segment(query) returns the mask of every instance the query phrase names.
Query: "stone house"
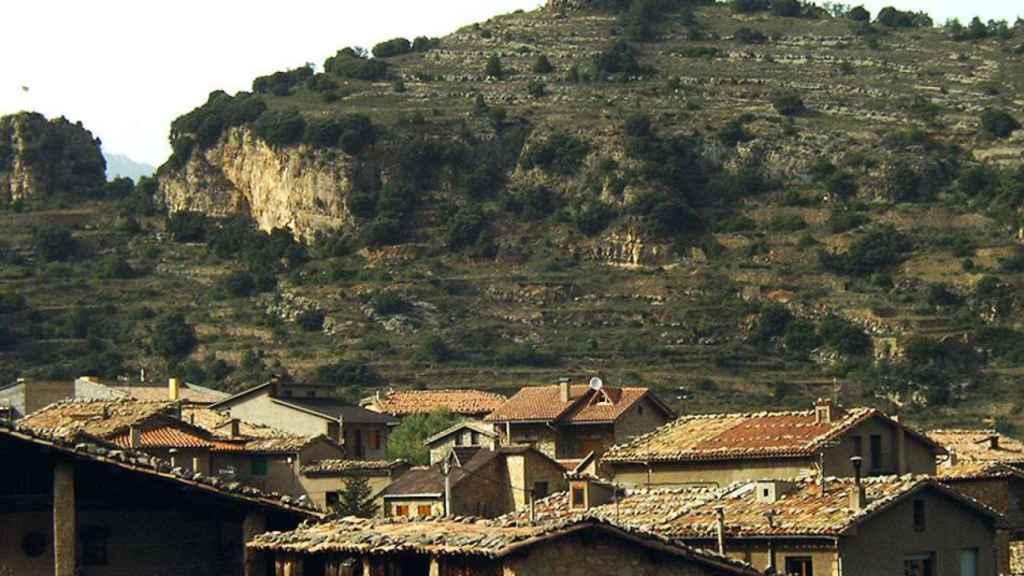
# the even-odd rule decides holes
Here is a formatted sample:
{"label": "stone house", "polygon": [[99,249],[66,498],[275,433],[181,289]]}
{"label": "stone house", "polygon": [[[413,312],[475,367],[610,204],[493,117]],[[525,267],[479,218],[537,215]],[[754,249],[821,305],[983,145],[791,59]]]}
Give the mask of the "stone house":
{"label": "stone house", "polygon": [[304,520],[318,517],[316,512],[287,497],[274,497],[252,487],[203,474],[187,473],[154,457],[117,446],[80,432],[68,437],[52,436],[8,424],[0,424],[0,458],[9,464],[0,479],[0,573],[24,576],[47,574],[59,576],[116,576],[128,574],[188,574],[196,576],[235,576],[265,574],[259,560],[245,550],[245,541],[266,530],[290,530]]}
{"label": "stone house", "polygon": [[373,412],[361,407],[349,405],[326,395],[320,387],[300,385],[275,379],[262,385],[249,389],[209,407],[215,410],[226,413],[234,418],[272,427],[297,435],[306,436],[324,435],[343,444],[347,459],[378,461],[386,460],[389,429],[398,423],[397,419],[389,415]]}
{"label": "stone house", "polygon": [[504,436],[506,445],[529,445],[557,460],[579,460],[592,452],[600,455],[613,445],[625,443],[661,426],[675,417],[674,413],[647,388],[622,388],[598,386],[574,385],[564,378],[558,385],[525,387],[484,419]]}
{"label": "stone house", "polygon": [[475,421],[465,421],[456,424],[426,439],[424,443],[430,452],[430,463],[434,464],[442,461],[452,449],[457,447],[482,448],[495,451],[500,445],[500,435],[494,430],[493,426]]}
{"label": "stone house", "polygon": [[71,381],[22,381],[6,386],[0,387],[0,419],[15,420],[22,418],[51,404],[69,399],[86,400],[101,400],[132,399],[146,401],[178,401],[184,404],[206,405],[227,398],[228,394],[203,387],[180,382],[176,379],[170,379],[167,386],[135,385],[120,383],[113,385],[104,384],[92,377],[81,377]]}
{"label": "stone house", "polygon": [[601,470],[620,484],[639,487],[704,485],[726,486],[739,481],[794,478],[810,474],[821,474],[846,477],[853,475],[850,457],[862,457],[866,476],[901,474],[935,474],[937,457],[946,451],[933,440],[874,409],[864,408],[844,409],[826,400],[817,402],[813,409],[804,411],[695,415],[682,417],[648,434],[612,448],[601,459]]}
{"label": "stone house", "polygon": [[248,545],[250,550],[272,557],[276,576],[508,576],[535,576],[553,574],[560,576],[592,576],[600,574],[619,574],[635,576],[754,576],[759,573],[748,565],[684,545],[635,528],[620,527],[604,520],[573,520],[539,525],[503,520],[435,520],[413,522],[384,519],[366,520],[350,518],[301,528],[287,533],[266,533],[255,538]]}
{"label": "stone house", "polygon": [[332,506],[340,501],[340,493],[345,489],[348,482],[354,478],[365,478],[374,498],[378,503],[378,510],[383,511],[381,505],[381,492],[410,468],[404,460],[376,461],[337,459],[324,459],[313,461],[302,466],[299,481],[305,495],[319,508],[330,510]]}
{"label": "stone house", "polygon": [[1000,463],[1024,469],[1024,443],[1015,438],[1004,435],[993,429],[943,429],[928,431],[928,436],[947,450],[949,457],[939,462],[940,470],[945,467],[955,467],[962,464]]}
{"label": "stone house", "polygon": [[925,576],[964,574],[985,575],[1006,574],[1007,565],[997,538],[1003,519],[996,511],[928,477],[907,475],[900,477],[842,478],[814,479],[741,482],[724,489],[705,487],[625,490],[614,497],[607,491],[605,503],[589,508],[566,492],[537,503],[535,517],[540,523],[554,518],[587,516],[614,520],[620,524],[642,527],[670,539],[683,541],[693,546],[718,550],[768,573],[807,576],[872,576],[890,574]]}
{"label": "stone house", "polygon": [[472,389],[431,389],[429,390],[397,390],[379,391],[374,395],[361,400],[360,405],[372,411],[391,415],[399,419],[415,414],[425,414],[440,410],[444,410],[468,420],[481,420],[507,400],[504,395]]}
{"label": "stone house", "polygon": [[559,464],[544,454],[529,447],[507,447],[494,449],[459,447],[451,450],[445,460],[429,466],[410,469],[382,491],[383,513],[391,517],[433,517],[446,515],[446,497],[445,470],[448,470],[448,490],[450,494],[449,516],[473,516],[490,518],[529,507],[532,498],[541,498],[552,492],[564,490],[566,486],[565,471]]}

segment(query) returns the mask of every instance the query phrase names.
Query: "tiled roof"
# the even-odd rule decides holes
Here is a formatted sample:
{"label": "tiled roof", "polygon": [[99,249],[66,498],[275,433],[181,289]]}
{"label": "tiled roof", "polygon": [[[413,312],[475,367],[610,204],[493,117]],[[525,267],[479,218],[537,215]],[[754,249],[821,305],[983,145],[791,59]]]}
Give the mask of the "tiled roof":
{"label": "tiled roof", "polygon": [[235,481],[188,471],[181,468],[172,468],[168,462],[141,452],[118,448],[84,432],[71,433],[51,433],[38,431],[19,425],[10,425],[0,422],[0,436],[17,441],[29,443],[53,450],[78,460],[86,460],[116,467],[127,472],[178,483],[182,486],[288,512],[299,514],[310,518],[319,516],[318,512],[303,499],[296,499],[290,496],[264,492],[256,488]]}
{"label": "tiled roof", "polygon": [[[140,431],[140,445],[135,447],[140,449],[159,448],[213,448],[214,444],[207,438],[194,434],[171,425],[165,425]],[[131,435],[129,431],[125,431],[106,438],[106,440],[125,448],[130,447]]]}
{"label": "tiled roof", "polygon": [[[993,462],[1024,463],[1024,442],[989,429],[946,429],[929,431],[928,436],[954,454],[958,463],[969,462]],[[997,447],[992,448],[992,438],[997,440]]]}
{"label": "tiled roof", "polygon": [[[889,476],[862,479],[866,494],[866,506],[859,511],[850,508],[850,494],[854,487],[854,480],[830,478],[826,482],[826,494],[822,496],[819,484],[812,478],[776,483],[789,488],[782,488],[783,495],[773,502],[759,499],[756,491],[759,482],[742,482],[726,488],[697,488],[638,490],[627,491],[614,503],[592,508],[586,514],[619,522],[675,538],[688,539],[710,539],[716,537],[718,506],[724,511],[727,538],[750,537],[835,536],[904,498],[925,489],[935,489],[994,519],[1001,518],[995,511],[941,484],[933,478],[921,476]],[[569,508],[568,492],[562,492],[536,502],[536,516],[538,520],[572,517],[579,514]]]}
{"label": "tiled roof", "polygon": [[[178,391],[178,400],[183,402],[190,403],[210,404],[228,398],[230,394],[189,384],[180,384]],[[168,386],[110,386],[111,389],[139,401],[165,401],[169,400]]]}
{"label": "tiled roof", "polygon": [[289,397],[272,399],[276,403],[318,414],[333,419],[341,419],[343,423],[370,424],[397,424],[397,419],[389,415],[373,412],[359,406],[353,406],[337,400],[326,398],[302,398]]}
{"label": "tiled roof", "polygon": [[258,536],[248,544],[248,548],[310,554],[335,552],[361,554],[393,554],[407,552],[437,555],[500,558],[532,545],[577,533],[594,530],[626,539],[638,546],[658,549],[662,552],[686,558],[696,563],[713,567],[716,573],[754,576],[760,573],[747,564],[628,526],[619,526],[602,519],[573,519],[561,522],[533,524],[506,519],[480,520],[474,518],[432,519],[412,521],[392,519],[367,520],[350,517],[336,521],[304,526],[290,532],[269,532]]}
{"label": "tiled roof", "polygon": [[[869,408],[860,408],[845,410],[834,408],[832,420],[818,421],[814,410],[786,412],[769,412],[734,414],[719,414],[684,416],[628,443],[611,447],[601,459],[606,462],[648,462],[751,459],[758,458],[800,457],[816,454],[824,444],[870,418],[879,417],[898,425],[879,411]],[[907,432],[932,446],[938,452],[943,450],[928,438],[904,428]]]}
{"label": "tiled roof", "polygon": [[[570,400],[566,403],[561,401],[559,385],[525,387],[484,419],[489,422],[541,421],[545,422],[556,421],[568,423],[588,423],[613,422],[638,401],[650,394],[647,388],[620,388],[606,387],[597,392],[584,385],[570,385]],[[671,415],[666,407],[661,408]]]}
{"label": "tiled roof", "polygon": [[[218,437],[229,437],[232,418],[230,414],[219,412],[207,407],[185,405],[181,409],[181,419],[186,422],[205,429]],[[268,426],[253,423],[243,420],[239,420],[239,435],[248,438],[275,438],[292,436],[288,432]]]}
{"label": "tiled roof", "polygon": [[489,437],[494,438],[499,434],[494,430],[493,425],[470,420],[458,423],[443,430],[424,440],[424,445],[429,445],[448,436],[457,431],[465,429],[469,429]]}
{"label": "tiled roof", "polygon": [[936,475],[937,479],[944,482],[951,482],[971,480],[1002,478],[1017,478],[1024,479],[1024,471],[1013,466],[998,462],[969,462],[939,468]]}
{"label": "tiled roof", "polygon": [[[443,462],[439,462],[429,467],[419,467],[411,468],[400,476],[383,491],[382,495],[394,497],[416,494],[441,494],[444,490]],[[487,465],[496,459],[502,457],[503,452],[479,448],[456,448],[452,450],[457,456],[461,466],[452,466],[449,475],[449,481],[453,490],[461,482],[467,478],[476,474]],[[501,478],[494,478],[493,481],[500,482]]]}
{"label": "tiled roof", "polygon": [[471,389],[440,389],[438,390],[412,390],[390,391],[379,396],[366,398],[361,404],[374,411],[385,413],[398,417],[421,413],[427,413],[440,409],[446,409],[455,414],[470,416],[482,416],[490,413],[506,401],[506,397],[499,394]]}
{"label": "tiled roof", "polygon": [[52,404],[29,415],[19,421],[19,426],[56,436],[72,436],[79,432],[85,432],[91,435],[104,438],[118,433],[158,415],[166,415],[173,411],[176,405],[170,401],[156,402],[142,402],[131,400],[119,399],[117,400],[66,400]]}
{"label": "tiled roof", "polygon": [[325,474],[355,472],[372,472],[389,473],[408,464],[403,460],[373,461],[342,459],[326,459],[312,462],[302,467],[303,474]]}

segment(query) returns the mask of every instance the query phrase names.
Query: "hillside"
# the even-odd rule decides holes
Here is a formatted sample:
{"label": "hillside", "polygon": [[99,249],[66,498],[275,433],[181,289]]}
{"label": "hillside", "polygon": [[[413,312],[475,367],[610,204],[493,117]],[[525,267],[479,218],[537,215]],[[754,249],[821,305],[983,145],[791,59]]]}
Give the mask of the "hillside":
{"label": "hillside", "polygon": [[108,153],[104,155],[107,165],[107,178],[112,179],[119,177],[128,178],[136,181],[143,176],[151,176],[155,173],[156,168],[146,163],[138,162],[123,154],[116,154]]}
{"label": "hillside", "polygon": [[[4,305],[7,345],[1,361],[6,374],[55,379],[79,372],[177,374],[234,390],[282,369],[356,396],[379,385],[509,389],[571,373],[603,372],[608,383],[653,385],[682,412],[793,405],[836,392],[847,402],[879,404],[922,422],[949,424],[996,416],[1002,428],[1016,425],[1024,405],[1014,400],[1024,355],[1021,226],[1024,132],[1013,127],[1024,115],[1024,30],[997,27],[970,41],[955,30],[866,24],[805,7],[801,17],[736,12],[731,6],[667,7],[639,1],[624,15],[575,2],[494,18],[442,38],[384,44],[377,59],[342,50],[319,73],[304,67],[255,80],[255,94],[219,94],[172,126],[173,158],[133,190],[110,190],[106,200],[1,214],[4,291],[26,297]],[[46,264],[34,226],[72,229],[75,251]]]}

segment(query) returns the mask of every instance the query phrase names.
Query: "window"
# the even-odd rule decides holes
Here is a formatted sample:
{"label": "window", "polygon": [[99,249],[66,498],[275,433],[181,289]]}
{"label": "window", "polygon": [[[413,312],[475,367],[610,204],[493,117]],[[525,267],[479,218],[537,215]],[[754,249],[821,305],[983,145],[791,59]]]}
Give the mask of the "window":
{"label": "window", "polygon": [[82,564],[88,566],[100,566],[108,564],[108,542],[110,534],[109,529],[105,527],[93,526],[86,526],[81,531],[81,554]]}
{"label": "window", "polygon": [[644,412],[643,406],[639,406],[638,409],[638,415],[642,416]]}
{"label": "window", "polygon": [[883,466],[882,441],[882,437],[879,435],[871,435],[870,440],[870,468],[872,472],[877,472],[882,470]]}
{"label": "window", "polygon": [[913,518],[914,530],[918,532],[923,532],[926,528],[925,501],[921,500],[913,500]]}
{"label": "window", "polygon": [[915,555],[905,557],[904,564],[904,576],[935,576],[934,567],[934,552],[927,554]]}
{"label": "window", "polygon": [[334,440],[340,440],[340,424],[337,422],[328,422],[326,426],[326,435],[330,438]]}
{"label": "window", "polygon": [[330,491],[325,493],[326,503],[328,508],[332,508],[336,506],[340,503],[340,492]]}
{"label": "window", "polygon": [[409,515],[409,505],[394,505],[394,516],[404,517]]}
{"label": "window", "polygon": [[962,549],[960,555],[960,576],[977,576],[978,564],[978,548]]}
{"label": "window", "polygon": [[585,490],[584,486],[572,486],[572,508],[586,508]]}
{"label": "window", "polygon": [[852,456],[863,457],[863,437],[859,436],[851,436],[852,444]]}
{"label": "window", "polygon": [[548,482],[535,482],[534,484],[533,495],[535,499],[539,499],[544,498],[549,494],[549,486]]}
{"label": "window", "polygon": [[382,436],[380,431],[373,431],[370,436],[370,448],[373,450],[381,450],[381,438]]}
{"label": "window", "polygon": [[430,517],[432,514],[430,505],[419,505],[417,508],[417,515],[422,518]]}
{"label": "window", "polygon": [[785,560],[785,574],[788,576],[813,576],[813,567],[812,558],[808,556],[796,556],[794,557],[787,557]]}
{"label": "window", "polygon": [[470,446],[480,446],[480,436],[479,432],[475,431],[470,431]]}
{"label": "window", "polygon": [[268,472],[268,463],[266,458],[262,457],[254,457],[251,461],[251,475],[256,476],[266,476]]}
{"label": "window", "polygon": [[459,447],[464,445],[464,437],[462,433],[460,432],[455,435],[454,442],[455,446]]}

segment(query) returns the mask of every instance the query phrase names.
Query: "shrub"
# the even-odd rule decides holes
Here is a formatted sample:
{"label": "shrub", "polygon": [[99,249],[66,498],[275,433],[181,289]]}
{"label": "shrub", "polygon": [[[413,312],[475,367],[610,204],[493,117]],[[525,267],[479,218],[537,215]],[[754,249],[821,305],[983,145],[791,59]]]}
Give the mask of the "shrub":
{"label": "shrub", "polygon": [[559,357],[553,353],[541,351],[531,344],[510,344],[498,348],[495,355],[497,364],[503,366],[516,366],[549,367],[555,366],[559,364]]}
{"label": "shrub", "polygon": [[834,234],[840,234],[854,229],[869,223],[869,218],[863,214],[851,211],[833,211],[827,223],[828,230]]}
{"label": "shrub", "polygon": [[981,116],[981,127],[984,133],[996,138],[1005,138],[1011,135],[1015,131],[1021,128],[1020,122],[1006,111],[993,109],[987,109]]}
{"label": "shrub", "polygon": [[1003,258],[999,260],[1001,270],[1008,272],[1024,272],[1024,248],[1018,248],[1014,254],[1007,258]]}
{"label": "shrub", "polygon": [[751,335],[753,341],[760,344],[766,344],[771,340],[784,334],[787,328],[795,319],[791,312],[784,306],[776,304],[770,304],[762,309]]}
{"label": "shrub", "polygon": [[837,171],[826,179],[826,187],[830,195],[841,200],[845,200],[850,198],[856,194],[858,187],[856,179],[853,175],[845,171]]}
{"label": "shrub", "polygon": [[422,361],[441,363],[449,362],[454,356],[454,352],[446,341],[435,333],[427,336],[421,341],[415,357]]}
{"label": "shrub", "polygon": [[572,135],[563,132],[559,132],[551,135],[544,141],[532,145],[523,156],[522,165],[527,170],[538,167],[548,173],[564,176],[571,176],[576,173],[590,149],[587,143]]}
{"label": "shrub", "polygon": [[783,335],[783,346],[789,352],[801,357],[805,357],[822,344],[822,339],[818,334],[815,326],[812,322],[800,319],[796,319],[787,326]]}
{"label": "shrub", "polygon": [[485,66],[485,76],[501,80],[505,77],[505,71],[500,57],[496,54],[491,54],[488,59]]}
{"label": "shrub", "polygon": [[314,75],[314,71],[311,66],[303,66],[292,70],[276,72],[270,75],[258,77],[253,81],[253,92],[260,93],[269,93],[279,96],[286,96],[292,88],[303,83]]}
{"label": "shrub", "polygon": [[771,0],[771,11],[773,15],[784,17],[797,17],[801,15],[803,7],[798,0]]}
{"label": "shrub", "polygon": [[122,255],[112,255],[103,259],[98,270],[98,277],[108,279],[129,279],[135,276],[136,272],[127,260]]}
{"label": "shrub", "polygon": [[542,54],[537,57],[537,58],[533,66],[533,72],[539,74],[549,74],[555,71],[554,67],[546,55]]}
{"label": "shrub", "polygon": [[402,296],[395,292],[391,291],[382,291],[373,295],[370,301],[370,305],[374,312],[383,316],[391,316],[405,313],[411,310],[411,306]]}
{"label": "shrub", "polygon": [[754,138],[747,132],[742,121],[738,119],[734,119],[729,122],[722,128],[718,131],[717,136],[720,141],[726,146],[733,147],[742,142],[748,142]]}
{"label": "shrub", "polygon": [[636,49],[626,41],[620,40],[613,44],[603,51],[594,56],[594,68],[595,74],[610,76],[620,75],[631,76],[645,75],[653,73],[653,69],[640,64]]}
{"label": "shrub", "polygon": [[186,322],[182,313],[169,313],[160,317],[155,323],[151,340],[152,349],[157,353],[169,359],[185,357],[197,346],[198,342],[194,328]]}
{"label": "shrub", "polygon": [[204,242],[206,239],[209,223],[208,219],[205,214],[187,211],[179,211],[171,214],[168,218],[166,224],[166,228],[168,232],[175,241],[181,243],[189,243]]}
{"label": "shrub", "polygon": [[955,293],[951,291],[948,285],[941,283],[937,283],[929,285],[927,295],[927,300],[928,304],[934,307],[948,307],[960,305],[962,301],[961,297]]}
{"label": "shrub", "polygon": [[385,79],[388,73],[388,64],[382,60],[374,59],[369,59],[363,51],[352,48],[346,48],[338,51],[334,56],[328,58],[324,63],[324,72],[339,77],[359,80],[374,81]]}
{"label": "shrub", "polygon": [[255,126],[255,133],[271,146],[282,147],[297,144],[302,140],[306,130],[306,123],[304,117],[297,111],[292,110],[288,111],[280,111],[268,112],[260,117]]}
{"label": "shrub", "polygon": [[79,243],[72,235],[71,231],[66,227],[56,226],[34,231],[32,237],[33,250],[39,257],[48,262],[64,262],[74,259],[80,251]]}
{"label": "shrub", "polygon": [[734,11],[738,13],[751,13],[768,10],[770,4],[769,0],[733,0],[732,5]]}
{"label": "shrub", "polygon": [[349,387],[360,388],[375,386],[380,383],[380,378],[372,368],[364,363],[356,361],[342,361],[316,367],[310,379],[316,385],[339,388]]}
{"label": "shrub", "polygon": [[615,209],[607,204],[598,200],[591,199],[583,203],[574,211],[573,222],[577,229],[586,236],[593,236],[601,232],[617,217],[617,213]]}
{"label": "shrub", "polygon": [[314,309],[308,309],[303,311],[296,316],[296,323],[304,330],[308,332],[317,332],[322,330],[324,326],[325,316],[324,312]]}
{"label": "shrub", "polygon": [[845,254],[838,254],[820,253],[820,262],[825,269],[837,274],[856,276],[868,275],[898,264],[904,260],[905,256],[912,248],[911,240],[901,233],[890,227],[883,227],[875,231],[871,232],[853,244]]}
{"label": "shrub", "polygon": [[12,328],[5,323],[0,323],[0,350],[6,350],[13,349],[18,344],[19,338]]}
{"label": "shrub", "polygon": [[745,44],[762,44],[766,42],[767,38],[762,32],[746,27],[741,27],[734,33],[734,39],[738,42]]}
{"label": "shrub", "polygon": [[768,226],[768,230],[776,232],[793,232],[802,230],[807,227],[806,221],[798,214],[784,214],[774,217]]}
{"label": "shrub", "polygon": [[703,221],[697,212],[691,208],[685,200],[665,192],[649,192],[635,199],[630,207],[630,211],[643,217],[645,228],[653,235],[665,237],[687,232],[695,232],[703,229]]}
{"label": "shrub", "polygon": [[541,220],[550,216],[557,210],[561,203],[559,197],[548,188],[543,186],[531,186],[510,192],[504,202],[505,208],[527,221]]}
{"label": "shrub", "polygon": [[866,23],[871,21],[871,13],[863,6],[855,6],[847,14],[847,18],[855,22],[862,22]]}
{"label": "shrub", "polygon": [[992,195],[997,189],[1000,183],[998,172],[986,164],[975,164],[961,170],[957,183],[957,189],[961,192],[969,196],[978,196],[987,197]]}
{"label": "shrub", "polygon": [[433,38],[422,36],[414,39],[412,46],[413,52],[424,53],[441,46],[441,42],[440,38]]}
{"label": "shrub", "polygon": [[256,283],[255,279],[251,273],[247,271],[240,271],[229,274],[220,281],[226,293],[233,297],[240,298],[248,297],[252,295],[256,292]]}
{"label": "shrub", "polygon": [[527,91],[529,95],[535,98],[539,98],[543,97],[546,93],[546,83],[540,80],[530,80],[528,84]]}
{"label": "shrub", "polygon": [[375,58],[388,58],[408,53],[412,51],[412,43],[407,39],[399,37],[379,43],[372,48],[372,53]]}
{"label": "shrub", "polygon": [[777,112],[782,115],[792,117],[803,113],[806,109],[804,102],[800,96],[792,93],[776,96],[772,101],[772,105]]}
{"label": "shrub", "polygon": [[454,250],[460,250],[475,245],[485,231],[489,228],[492,217],[476,206],[467,206],[460,209],[448,224],[446,238],[448,247]]}
{"label": "shrub", "polygon": [[17,293],[11,292],[9,293],[0,293],[0,314],[7,314],[24,310],[27,306],[27,301],[24,295]]}
{"label": "shrub", "polygon": [[840,317],[833,315],[829,315],[820,323],[819,332],[825,344],[842,354],[850,356],[865,356],[871,353],[873,346],[870,336],[860,327]]}
{"label": "shrub", "polygon": [[411,464],[424,466],[430,464],[430,452],[423,442],[428,438],[450,427],[459,421],[459,417],[442,408],[428,413],[414,414],[402,419],[402,423],[389,434],[388,443],[388,458],[405,460]]}
{"label": "shrub", "polygon": [[875,20],[881,25],[892,28],[915,28],[913,27],[928,28],[934,24],[932,20],[925,12],[920,12],[900,11],[890,5],[880,10]]}

